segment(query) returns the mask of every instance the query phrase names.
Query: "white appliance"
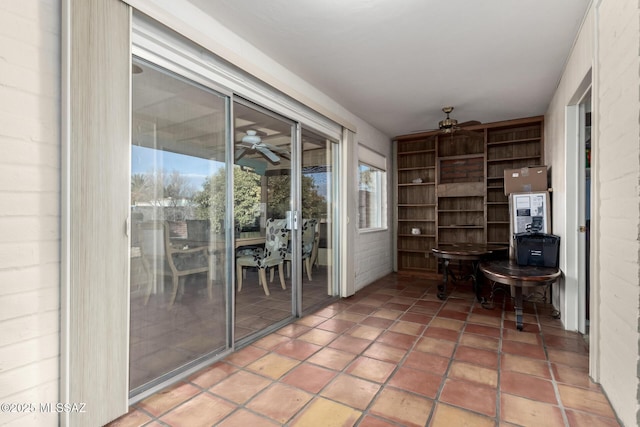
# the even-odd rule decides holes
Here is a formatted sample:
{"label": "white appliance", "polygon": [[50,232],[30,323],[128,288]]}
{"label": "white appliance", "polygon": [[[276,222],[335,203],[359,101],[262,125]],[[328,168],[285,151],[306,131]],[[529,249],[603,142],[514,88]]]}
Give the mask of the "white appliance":
{"label": "white appliance", "polygon": [[520,193],[513,193],[509,195],[510,219],[510,236],[509,253],[510,259],[515,259],[515,234],[527,232],[537,232],[551,234],[550,195],[548,191],[540,191],[542,192]]}
{"label": "white appliance", "polygon": [[512,234],[527,232],[532,232],[551,233],[551,224],[549,196],[549,191],[544,192],[524,193],[513,193],[509,195]]}

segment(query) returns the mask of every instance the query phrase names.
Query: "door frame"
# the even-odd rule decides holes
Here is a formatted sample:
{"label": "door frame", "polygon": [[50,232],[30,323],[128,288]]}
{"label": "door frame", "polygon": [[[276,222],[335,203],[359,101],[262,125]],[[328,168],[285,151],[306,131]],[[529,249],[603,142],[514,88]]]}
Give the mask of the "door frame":
{"label": "door frame", "polygon": [[585,224],[585,149],[585,142],[584,123],[581,117],[584,109],[585,100],[592,95],[591,72],[589,72],[582,81],[566,109],[566,148],[565,169],[566,191],[565,248],[563,253],[565,257],[564,268],[564,295],[563,322],[566,329],[575,330],[583,334],[587,334],[586,317],[586,279],[585,275],[586,267],[586,243],[585,234],[580,231]]}

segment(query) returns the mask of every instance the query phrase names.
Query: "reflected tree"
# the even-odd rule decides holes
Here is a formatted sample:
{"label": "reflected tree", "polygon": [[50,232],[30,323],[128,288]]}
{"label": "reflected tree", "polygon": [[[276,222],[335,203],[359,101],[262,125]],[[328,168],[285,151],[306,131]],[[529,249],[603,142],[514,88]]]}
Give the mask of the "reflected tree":
{"label": "reflected tree", "polygon": [[[261,176],[249,170],[234,167],[234,213],[235,227],[242,229],[255,228],[260,218],[261,188]],[[226,210],[226,169],[219,169],[215,174],[205,179],[201,191],[197,192],[193,199],[196,207],[195,216],[200,219],[207,219],[211,221],[214,232],[222,232],[224,228],[224,221]],[[290,208],[290,176],[285,175],[267,177],[267,217],[278,218],[285,218],[287,212]],[[327,211],[327,204],[326,199],[320,192],[313,177],[302,176],[302,212],[303,218],[321,218],[325,216]]]}
{"label": "reflected tree", "polygon": [[180,221],[192,217],[193,199],[195,192],[193,186],[186,177],[176,170],[169,173],[161,169],[157,169],[143,174],[133,174],[131,177],[131,205],[139,207],[139,209],[162,208],[161,211],[156,211],[150,216],[153,218],[170,220],[171,221]]}
{"label": "reflected tree", "polygon": [[[286,218],[286,211],[291,210],[290,205],[290,175],[281,175],[268,177],[268,197],[267,208],[268,216],[276,218]],[[302,205],[302,218],[320,218],[326,215],[327,209],[327,205],[326,198],[320,194],[318,186],[313,177],[303,175],[301,183]]]}
{"label": "reflected tree", "polygon": [[[236,227],[242,228],[254,226],[260,215],[260,176],[254,172],[234,167],[234,210]],[[201,191],[195,195],[194,200],[196,207],[196,216],[200,219],[210,219],[214,232],[223,232],[226,209],[226,190],[227,186],[226,169],[221,168],[213,175],[205,179]]]}

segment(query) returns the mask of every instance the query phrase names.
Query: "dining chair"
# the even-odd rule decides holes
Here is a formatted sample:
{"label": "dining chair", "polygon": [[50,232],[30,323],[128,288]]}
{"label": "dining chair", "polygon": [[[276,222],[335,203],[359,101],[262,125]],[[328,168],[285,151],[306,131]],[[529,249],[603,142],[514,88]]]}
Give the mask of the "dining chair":
{"label": "dining chair", "polygon": [[[317,224],[318,223],[316,219],[303,219],[302,224],[302,254],[301,258],[304,262],[306,272],[309,281],[312,281],[312,264],[315,244]],[[291,247],[289,246],[285,257],[285,261],[287,264],[287,276],[290,276],[290,266],[292,259]]]}
{"label": "dining chair", "polygon": [[[202,273],[207,273],[207,290],[209,299],[212,299],[212,284],[210,267],[209,250],[208,246],[202,246],[193,248],[187,247],[180,243],[173,243],[170,238],[170,229],[167,221],[145,221],[140,224],[141,231],[142,251],[148,262],[156,274],[172,277],[172,289],[168,307],[171,308],[175,302],[181,280],[183,287],[186,276]],[[146,305],[152,292],[152,287],[150,283],[145,299]]]}
{"label": "dining chair", "polygon": [[244,255],[236,258],[236,275],[238,283],[238,292],[242,291],[243,273],[243,269],[249,267],[254,267],[258,269],[259,277],[259,282],[263,287],[265,295],[269,296],[270,294],[267,282],[266,270],[278,267],[278,271],[282,289],[286,289],[283,271],[282,269],[289,239],[289,231],[286,224],[286,219],[275,219],[269,218],[266,223],[265,240],[264,248],[256,249],[252,255]]}

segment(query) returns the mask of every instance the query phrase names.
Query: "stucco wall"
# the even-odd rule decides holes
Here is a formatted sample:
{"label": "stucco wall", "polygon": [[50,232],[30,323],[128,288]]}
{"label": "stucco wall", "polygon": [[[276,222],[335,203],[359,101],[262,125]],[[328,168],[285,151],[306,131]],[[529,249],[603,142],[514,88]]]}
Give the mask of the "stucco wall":
{"label": "stucco wall", "polygon": [[[0,8],[0,144],[0,277],[0,402],[29,403],[58,402],[59,350],[59,215],[60,207],[59,164],[60,150],[59,146],[60,52],[59,48],[60,6],[57,0],[1,2]],[[58,415],[40,413],[38,406],[33,414],[0,412],[0,425],[58,425]]]}
{"label": "stucco wall", "polygon": [[638,188],[640,175],[639,125],[640,103],[639,97],[640,41],[640,14],[638,1],[603,0],[596,7],[596,57],[597,71],[595,75],[597,113],[596,118],[595,154],[598,194],[594,215],[599,221],[599,232],[597,289],[599,329],[599,379],[624,425],[638,425],[638,384],[639,302],[640,296],[638,235],[640,212],[640,201]]}

